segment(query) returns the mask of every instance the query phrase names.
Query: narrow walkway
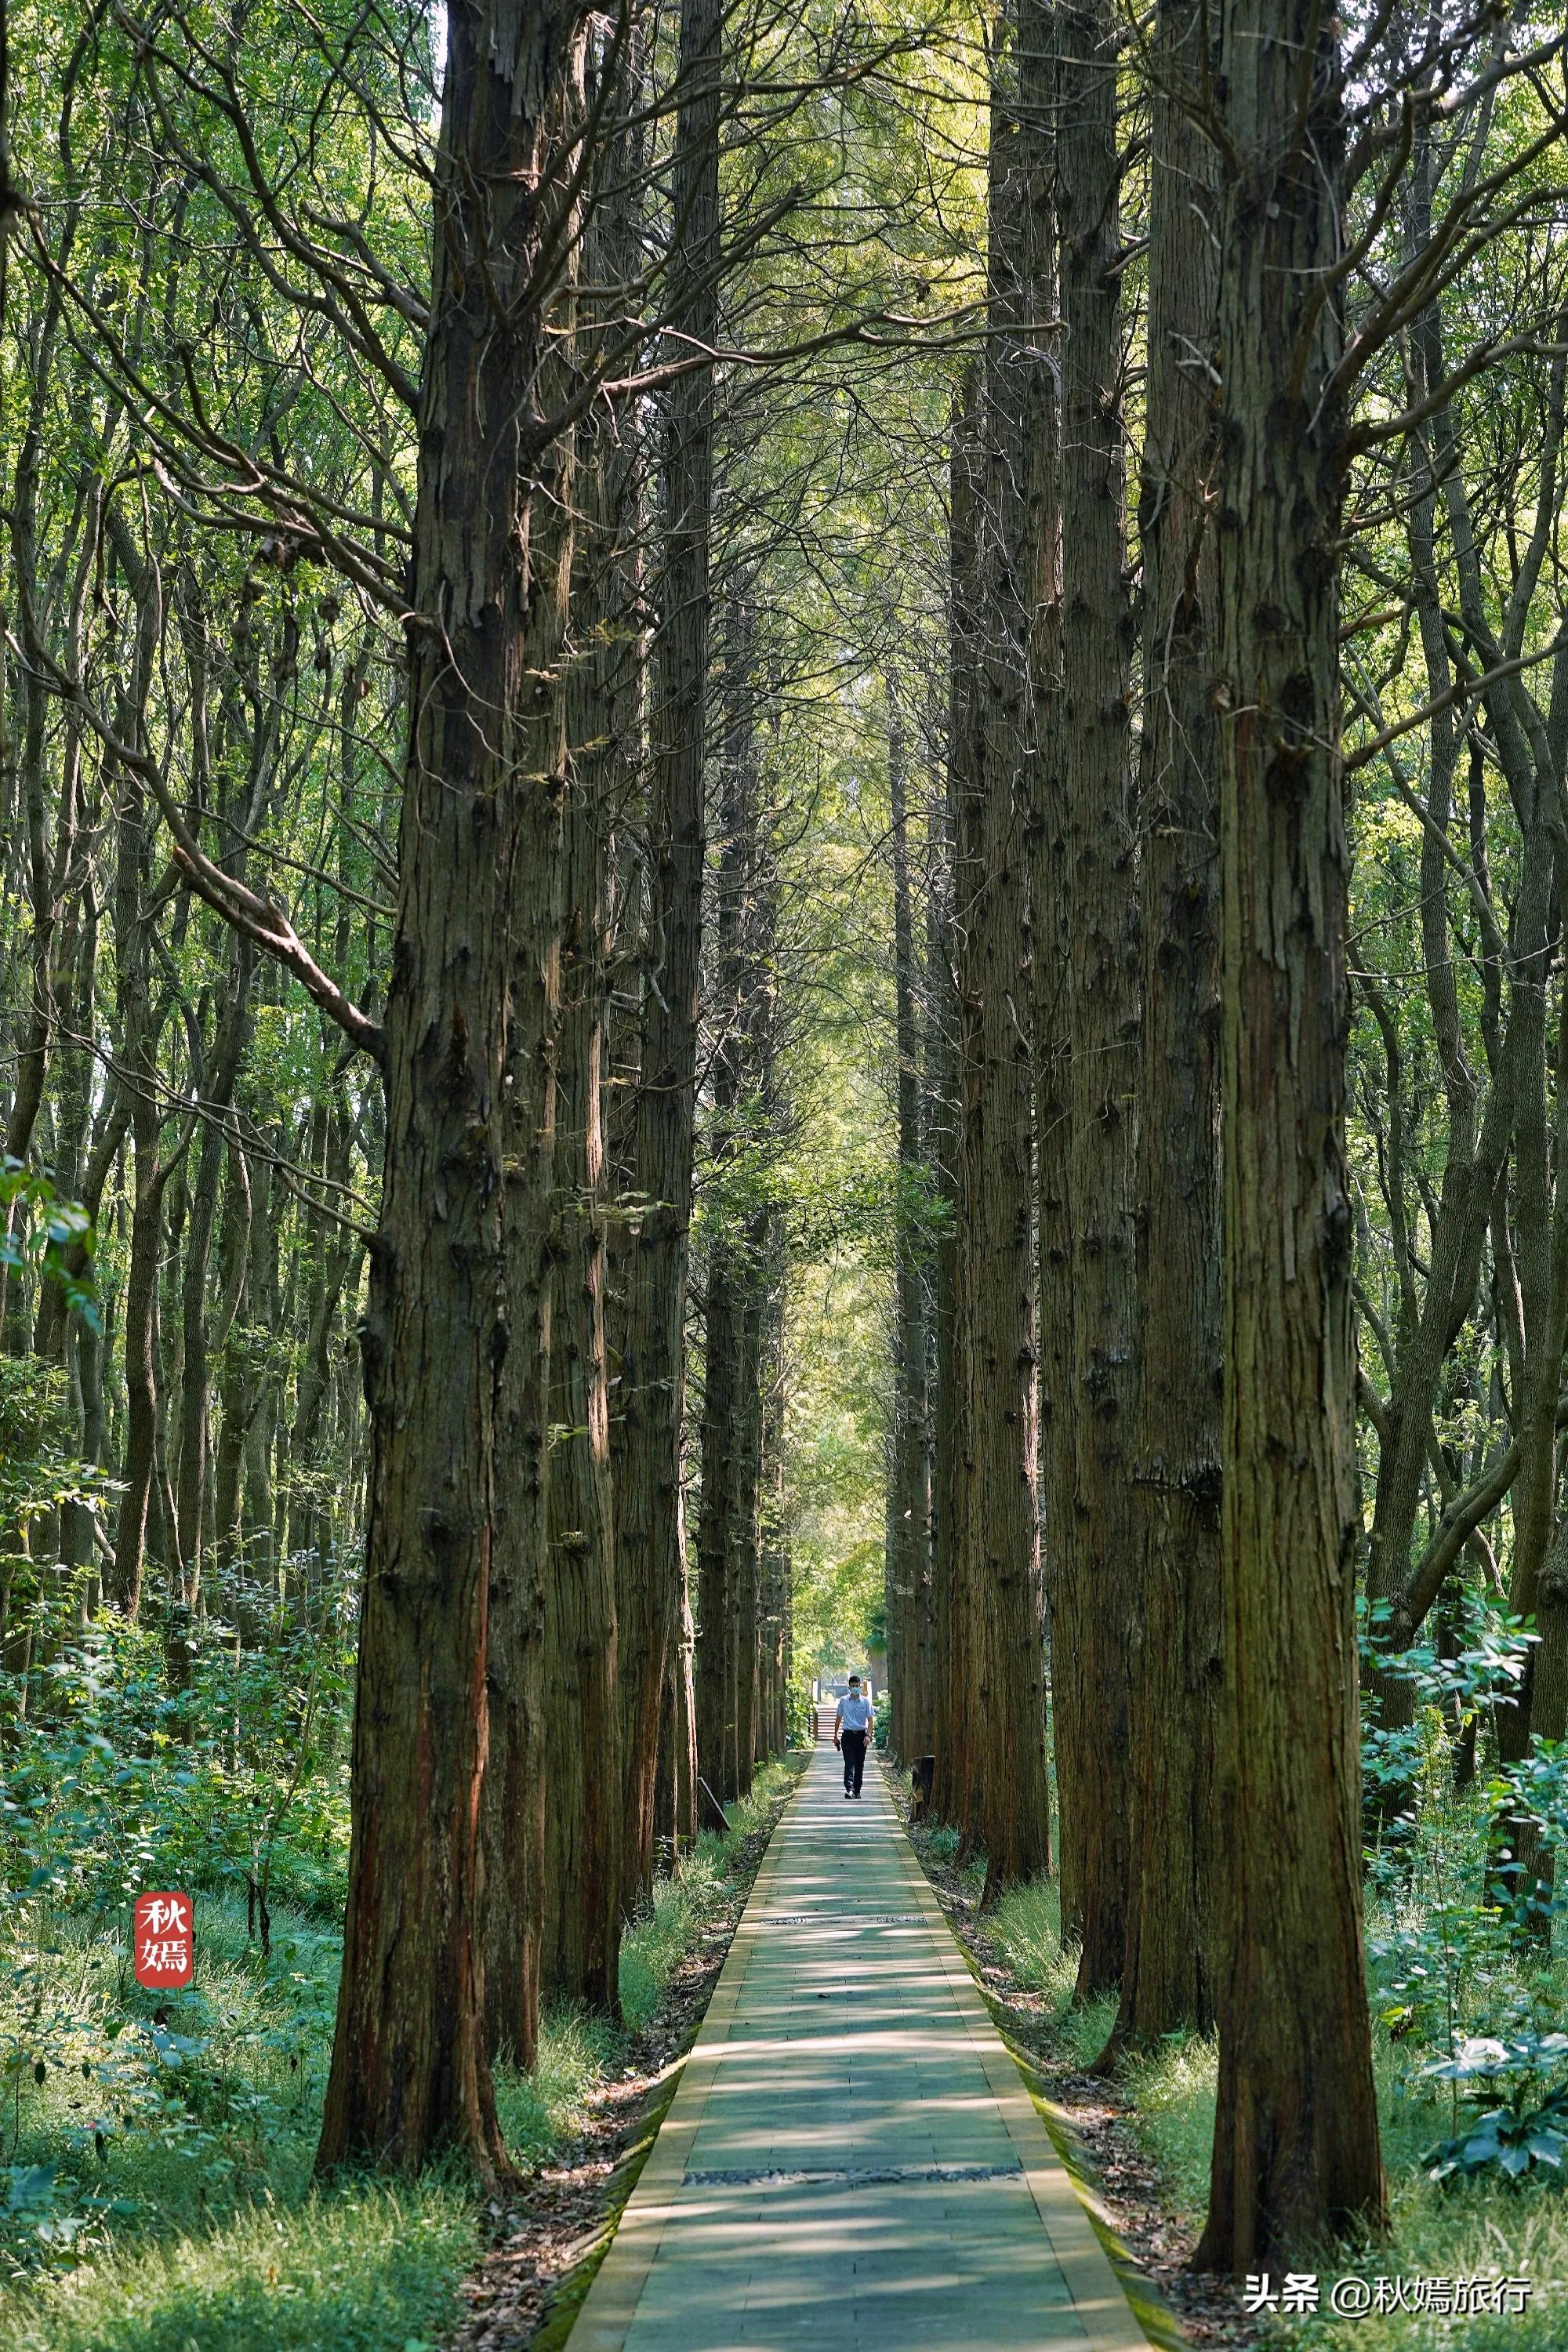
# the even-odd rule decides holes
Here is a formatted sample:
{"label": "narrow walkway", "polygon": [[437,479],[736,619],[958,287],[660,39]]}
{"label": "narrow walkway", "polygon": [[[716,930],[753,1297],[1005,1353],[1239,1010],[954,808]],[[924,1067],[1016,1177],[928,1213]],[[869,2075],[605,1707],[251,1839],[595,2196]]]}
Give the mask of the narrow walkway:
{"label": "narrow walkway", "polygon": [[879,1769],[868,1762],[862,1801],[845,1802],[837,1758],[826,1745],[815,1755],[773,1838],[674,2101],[571,2336],[569,2352],[776,2352],[824,2343],[858,2352],[1042,2352],[1042,2347],[1087,2347],[1089,2352],[1146,2352],[1146,2341],[902,1831]]}

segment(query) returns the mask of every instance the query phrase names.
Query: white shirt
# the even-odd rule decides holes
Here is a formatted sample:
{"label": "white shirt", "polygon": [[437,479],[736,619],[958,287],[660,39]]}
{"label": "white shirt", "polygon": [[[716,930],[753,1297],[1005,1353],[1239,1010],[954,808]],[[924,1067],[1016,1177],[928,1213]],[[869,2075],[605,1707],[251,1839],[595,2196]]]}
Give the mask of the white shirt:
{"label": "white shirt", "polygon": [[873,1720],[873,1707],[870,1699],[858,1695],[849,1694],[838,1702],[836,1719],[841,1730],[866,1731]]}

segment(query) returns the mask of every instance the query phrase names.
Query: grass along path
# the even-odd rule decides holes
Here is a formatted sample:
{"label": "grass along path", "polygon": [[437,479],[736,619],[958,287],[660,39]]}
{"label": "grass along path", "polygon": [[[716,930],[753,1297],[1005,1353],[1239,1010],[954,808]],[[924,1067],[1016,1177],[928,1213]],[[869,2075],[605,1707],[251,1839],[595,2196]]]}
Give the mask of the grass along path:
{"label": "grass along path", "polygon": [[1560,2352],[1568,2339],[1568,2192],[1561,2188],[1433,2187],[1418,2162],[1420,2153],[1450,2130],[1447,2099],[1420,2094],[1407,2056],[1379,2023],[1373,2026],[1380,2109],[1393,2206],[1392,2242],[1355,2263],[1322,2263],[1323,2282],[1350,2270],[1363,2277],[1449,2278],[1510,2273],[1529,2277],[1535,2290],[1525,2314],[1458,2318],[1404,2311],[1337,2320],[1326,2315],[1246,2317],[1234,2290],[1193,2279],[1183,2268],[1200,2231],[1207,2201],[1216,2063],[1215,2042],[1201,2036],[1174,2037],[1154,2056],[1125,2063],[1110,2084],[1086,2074],[1110,2036],[1115,2001],[1072,2006],[1076,1958],[1061,1948],[1056,1885],[1043,1881],[1014,1892],[983,1917],[977,1910],[983,1867],[957,1871],[955,1834],[915,1830],[913,1842],[975,1961],[1007,2032],[1029,2049],[1086,2148],[1112,2226],[1171,2303],[1192,2342],[1321,2352],[1353,2342],[1355,2352]]}
{"label": "grass along path", "polygon": [[[323,2191],[310,2180],[334,2018],[339,1937],[302,1914],[276,1911],[269,1958],[247,1937],[243,1903],[203,1895],[195,1984],[185,1994],[149,1996],[130,1979],[122,1927],[21,1903],[11,1910],[0,1947],[0,2047],[5,2060],[0,2143],[0,2341],[9,2352],[429,2352],[447,2341],[468,2310],[462,2289],[505,2221],[455,2174],[437,2169],[406,2185],[355,2178]],[[568,2011],[548,2018],[533,2074],[507,2074],[497,2087],[507,2143],[522,2168],[538,2178],[592,2138],[607,2100],[625,2107],[639,2074],[633,2058],[665,2044],[658,2022],[673,1986],[715,1971],[792,1769],[769,1766],[723,1839],[708,1834],[624,1943],[621,1977],[625,2028]]]}

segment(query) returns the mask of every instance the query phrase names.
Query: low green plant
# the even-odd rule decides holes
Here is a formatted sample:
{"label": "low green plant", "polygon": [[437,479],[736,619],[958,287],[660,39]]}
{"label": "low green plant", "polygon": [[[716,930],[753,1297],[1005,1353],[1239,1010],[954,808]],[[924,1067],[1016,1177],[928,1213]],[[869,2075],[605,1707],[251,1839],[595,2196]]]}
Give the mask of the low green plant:
{"label": "low green plant", "polygon": [[956,1862],[962,1843],[961,1832],[952,1826],[940,1826],[918,1831],[916,1840],[919,1849],[927,1861],[944,1867],[952,1867]]}
{"label": "low green plant", "polygon": [[1447,2055],[1456,2048],[1461,2009],[1476,2025],[1500,2009],[1511,2010],[1518,1999],[1519,1982],[1509,1925],[1498,1906],[1479,1902],[1408,1906],[1373,1927],[1368,1937],[1374,2014],[1395,2040],[1409,2039],[1413,2051],[1422,2056],[1435,2049]]}
{"label": "low green plant", "polygon": [[1477,2037],[1466,2040],[1452,2057],[1434,2063],[1425,2071],[1431,2080],[1471,2086],[1463,2094],[1464,2103],[1481,2110],[1470,2125],[1425,2152],[1421,2159],[1434,2183],[1495,2174],[1513,2182],[1543,2175],[1561,2181],[1568,2137],[1568,2035],[1559,2032],[1542,2035],[1525,2032],[1504,2038]]}
{"label": "low green plant", "polygon": [[333,2191],[308,2191],[287,2202],[263,2199],[210,2224],[122,2242],[95,2261],[36,2282],[24,2293],[0,2294],[0,2331],[9,2352],[436,2352],[459,2315],[459,2280],[478,2259],[480,2239],[474,2200],[457,2180],[431,2172],[406,2187],[351,2179]]}
{"label": "low green plant", "polygon": [[1058,1890],[1055,1881],[1041,1878],[1009,1890],[983,1919],[984,1932],[1018,1984],[1044,1998],[1046,2037],[1054,2053],[1075,2067],[1089,2064],[1104,2047],[1114,2023],[1118,2001],[1112,1997],[1079,2004],[1076,1997],[1079,1958],[1076,1942],[1063,1943],[1060,1931]]}

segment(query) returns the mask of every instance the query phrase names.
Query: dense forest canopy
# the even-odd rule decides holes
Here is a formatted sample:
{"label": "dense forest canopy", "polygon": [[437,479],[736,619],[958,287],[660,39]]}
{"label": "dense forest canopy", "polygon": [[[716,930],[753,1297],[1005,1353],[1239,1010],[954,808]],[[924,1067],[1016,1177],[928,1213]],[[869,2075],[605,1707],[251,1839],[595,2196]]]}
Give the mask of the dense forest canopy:
{"label": "dense forest canopy", "polygon": [[[448,0],[447,6],[15,1],[5,9],[0,992],[0,1767],[4,1767],[14,2311],[37,2343],[60,2282],[179,2235],[201,2164],[225,2227],[268,2187],[300,2212],[311,2164],[514,2187],[565,2015],[620,2021],[638,1937],[802,1728],[815,1682],[873,1664],[890,1753],[993,1908],[1048,1885],[1067,1996],[1107,2073],[1194,2051],[1208,2209],[1196,2260],[1236,2276],[1431,2218],[1440,2179],[1537,2179],[1565,2159],[1557,1846],[1568,1828],[1568,1050],[1567,215],[1561,9],[1315,0],[1016,0],[987,15],[942,0]],[[155,2016],[123,1982],[131,1899],[162,1885],[199,1889],[277,2063],[210,2057],[212,2004]],[[1458,2081],[1515,2117],[1486,2147],[1458,2131]],[[295,2010],[266,2010],[286,1944]]]}

